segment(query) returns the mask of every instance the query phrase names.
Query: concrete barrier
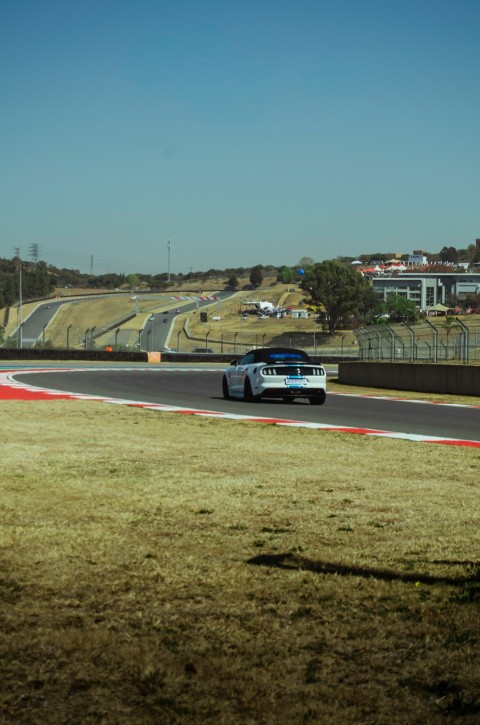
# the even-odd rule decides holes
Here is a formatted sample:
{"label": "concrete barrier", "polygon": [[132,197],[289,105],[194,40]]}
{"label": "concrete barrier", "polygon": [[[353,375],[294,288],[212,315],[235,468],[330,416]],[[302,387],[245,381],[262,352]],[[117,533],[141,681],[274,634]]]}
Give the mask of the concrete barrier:
{"label": "concrete barrier", "polygon": [[0,348],[0,360],[31,361],[53,360],[54,361],[114,361],[137,362],[147,362],[147,352],[117,351],[109,352],[103,349],[88,350],[70,349],[69,350],[63,349],[62,350],[46,348],[25,348],[21,349],[17,348]]}
{"label": "concrete barrier", "polygon": [[400,363],[351,362],[339,362],[338,373],[338,381],[343,384],[369,387],[449,394],[480,396],[480,365],[458,365],[444,364]]}
{"label": "concrete barrier", "polygon": [[154,352],[149,352],[147,353],[148,357],[148,363],[160,363],[161,361],[161,354],[162,353],[153,351]]}

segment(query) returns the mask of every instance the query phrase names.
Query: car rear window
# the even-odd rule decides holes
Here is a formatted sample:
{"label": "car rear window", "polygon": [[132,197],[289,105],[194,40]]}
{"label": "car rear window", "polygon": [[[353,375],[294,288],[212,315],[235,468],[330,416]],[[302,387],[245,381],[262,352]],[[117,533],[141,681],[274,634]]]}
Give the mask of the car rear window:
{"label": "car rear window", "polygon": [[309,362],[309,359],[307,355],[301,352],[275,352],[268,355],[267,361],[272,363],[283,362]]}

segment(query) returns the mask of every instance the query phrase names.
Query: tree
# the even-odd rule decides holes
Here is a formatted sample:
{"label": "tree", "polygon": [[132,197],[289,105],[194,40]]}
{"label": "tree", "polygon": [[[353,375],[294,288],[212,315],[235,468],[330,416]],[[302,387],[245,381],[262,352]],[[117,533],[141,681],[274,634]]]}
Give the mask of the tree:
{"label": "tree", "polygon": [[18,298],[18,292],[17,277],[12,274],[6,277],[5,282],[4,296],[5,304],[9,306],[13,304]]}
{"label": "tree", "polygon": [[293,272],[291,268],[287,266],[281,266],[277,273],[277,281],[284,284],[289,284],[293,282],[294,276]]}
{"label": "tree", "polygon": [[138,274],[133,273],[126,275],[126,279],[129,286],[133,289],[135,289],[139,287],[140,283],[140,278]]}
{"label": "tree", "polygon": [[449,359],[449,340],[451,331],[454,326],[458,324],[456,319],[450,315],[447,315],[441,324],[441,326],[444,330],[446,334],[446,348],[445,359]]}
{"label": "tree", "polygon": [[259,287],[263,281],[263,269],[262,265],[258,265],[253,267],[250,274],[250,280],[251,284],[255,287]]}
{"label": "tree", "polygon": [[329,331],[333,335],[339,321],[347,315],[366,311],[376,306],[377,299],[370,284],[358,271],[333,260],[329,260],[314,265],[312,269],[306,271],[300,286],[305,292],[309,293],[313,301],[324,306],[327,315]]}
{"label": "tree", "polygon": [[299,261],[296,266],[297,268],[301,268],[306,269],[311,267],[315,264],[315,260],[312,258],[307,256],[303,256]]}
{"label": "tree", "polygon": [[397,294],[388,296],[386,303],[386,307],[391,321],[400,322],[416,322],[418,318],[418,313],[416,307],[415,302]]}
{"label": "tree", "polygon": [[239,283],[238,276],[234,273],[232,273],[229,277],[227,281],[227,285],[231,288],[235,289],[238,287]]}
{"label": "tree", "polygon": [[480,308],[480,294],[470,293],[468,293],[465,297],[464,301],[464,305],[467,309],[469,307],[474,309],[479,308]]}
{"label": "tree", "polygon": [[475,248],[475,251],[471,260],[471,264],[476,264],[480,262],[480,246]]}
{"label": "tree", "polygon": [[91,276],[87,277],[87,286],[94,288],[99,288],[112,289],[119,288],[125,283],[126,279],[124,274],[107,273],[103,275],[97,276]]}
{"label": "tree", "polygon": [[446,263],[450,263],[457,264],[458,260],[458,254],[456,248],[452,246],[448,247],[444,246],[439,253],[439,257],[442,262]]}
{"label": "tree", "polygon": [[52,290],[51,278],[46,265],[44,262],[38,262],[31,273],[30,295],[38,297],[48,295]]}

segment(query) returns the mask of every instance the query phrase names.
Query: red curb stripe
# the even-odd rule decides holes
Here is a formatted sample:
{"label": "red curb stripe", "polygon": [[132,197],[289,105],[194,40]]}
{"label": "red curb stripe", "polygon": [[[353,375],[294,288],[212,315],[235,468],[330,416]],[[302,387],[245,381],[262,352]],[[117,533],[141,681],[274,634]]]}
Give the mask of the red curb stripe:
{"label": "red curb stripe", "polygon": [[42,401],[56,399],[73,399],[72,394],[53,393],[48,393],[40,391],[23,388],[11,387],[3,385],[0,385],[0,400],[36,401]]}
{"label": "red curb stripe", "polygon": [[[278,418],[269,418],[231,414],[199,409],[192,409],[152,403],[131,401],[84,394],[68,393],[33,387],[19,383],[0,383],[0,400],[8,400],[39,401],[59,399],[72,400],[76,399],[101,401],[107,403],[125,405],[147,409],[191,415],[205,416],[244,421],[257,422],[293,427],[302,427],[326,431],[333,431],[345,433],[375,436],[387,438],[465,447],[480,448],[480,441],[474,441],[459,439],[443,439],[438,437],[404,433],[400,432],[340,426],[318,423],[311,423],[294,420]],[[32,370],[25,370],[22,372],[41,372],[39,368]],[[2,373],[19,373],[18,369],[10,371],[2,371]]]}

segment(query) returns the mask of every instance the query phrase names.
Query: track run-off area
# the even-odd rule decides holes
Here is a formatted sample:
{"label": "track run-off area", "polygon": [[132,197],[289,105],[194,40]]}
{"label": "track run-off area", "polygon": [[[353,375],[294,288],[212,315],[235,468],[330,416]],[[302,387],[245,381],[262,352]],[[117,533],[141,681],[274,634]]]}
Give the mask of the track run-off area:
{"label": "track run-off area", "polygon": [[273,400],[250,403],[223,399],[221,389],[223,367],[165,364],[158,366],[147,366],[111,365],[88,366],[4,365],[0,370],[0,400],[42,401],[56,399],[79,399],[138,407],[165,412],[258,422],[278,425],[410,440],[411,441],[480,448],[480,405],[463,405],[371,395],[329,392],[327,387],[327,400],[324,406],[312,406],[306,401],[299,400],[289,403]]}

